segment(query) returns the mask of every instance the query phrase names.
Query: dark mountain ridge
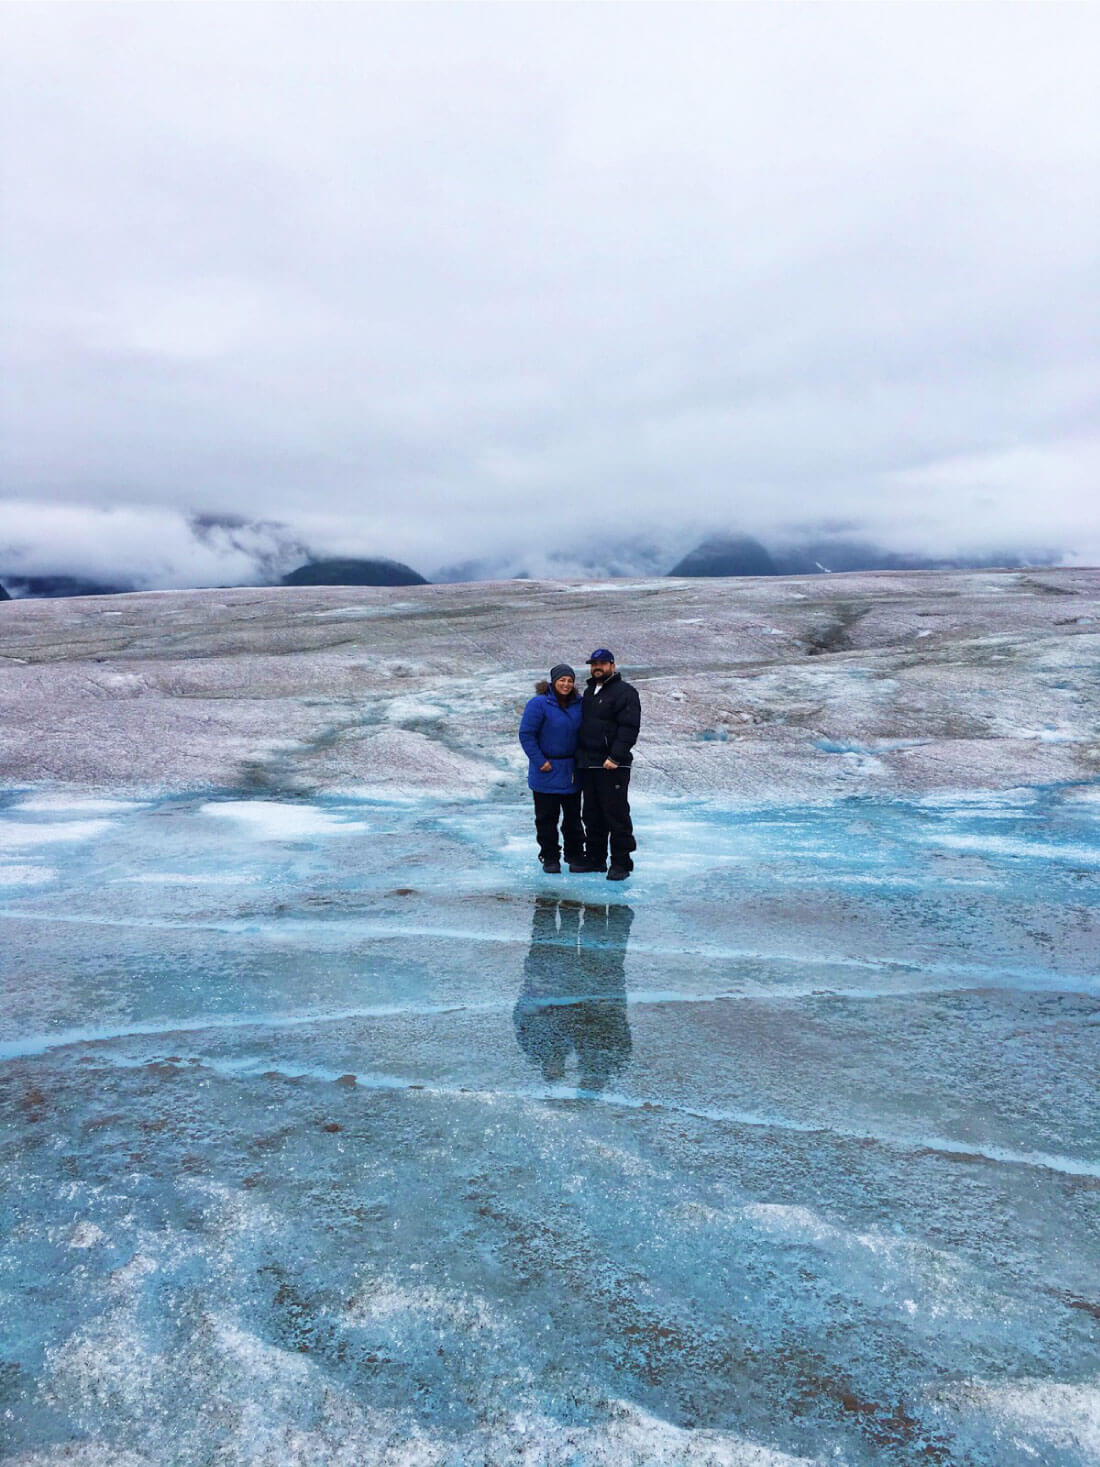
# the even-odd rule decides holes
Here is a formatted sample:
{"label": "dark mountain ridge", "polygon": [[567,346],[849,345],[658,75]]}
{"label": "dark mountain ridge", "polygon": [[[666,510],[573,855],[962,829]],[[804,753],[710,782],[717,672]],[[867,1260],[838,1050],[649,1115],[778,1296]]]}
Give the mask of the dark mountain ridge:
{"label": "dark mountain ridge", "polygon": [[138,588],[132,584],[99,582],[85,577],[59,574],[37,576],[5,575],[0,586],[0,600],[13,599],[45,599],[70,597],[108,595],[131,592]]}
{"label": "dark mountain ridge", "polygon": [[329,585],[397,586],[430,584],[425,578],[405,564],[384,558],[362,559],[347,558],[309,561],[281,578],[281,584],[289,586]]}
{"label": "dark mountain ridge", "polygon": [[[667,571],[657,540],[621,541],[614,556],[592,557],[583,550],[542,553],[538,564],[527,567],[520,559],[471,561],[436,572],[433,581],[475,581],[531,578],[600,579],[611,577],[764,577],[874,571],[962,570],[1057,565],[1064,559],[1060,552],[1044,549],[944,555],[892,550],[856,535],[826,532],[795,541],[789,539],[768,545],[747,533],[711,534]],[[327,585],[396,587],[431,584],[430,580],[406,564],[386,557],[355,557],[308,559],[282,576],[266,556],[257,561],[255,576],[223,583],[223,588],[234,585],[318,586]],[[101,580],[62,572],[32,575],[0,572],[0,600],[110,595],[148,589],[147,583],[112,577]]]}
{"label": "dark mountain ridge", "polygon": [[891,551],[871,541],[852,537],[826,536],[770,548],[749,535],[711,535],[680,560],[668,575],[675,577],[714,577],[806,575],[883,570],[907,571],[1018,568],[1027,565],[1052,565],[1062,560],[1061,553],[1048,550],[1020,553],[1004,550],[975,554],[938,555]]}
{"label": "dark mountain ridge", "polygon": [[[299,586],[324,585],[399,586],[430,584],[425,578],[405,564],[385,558],[349,559],[308,561],[283,577],[263,579],[248,584]],[[39,576],[5,575],[0,582],[0,601],[108,595],[132,592],[144,588],[125,582],[101,582],[80,576],[56,574]]]}

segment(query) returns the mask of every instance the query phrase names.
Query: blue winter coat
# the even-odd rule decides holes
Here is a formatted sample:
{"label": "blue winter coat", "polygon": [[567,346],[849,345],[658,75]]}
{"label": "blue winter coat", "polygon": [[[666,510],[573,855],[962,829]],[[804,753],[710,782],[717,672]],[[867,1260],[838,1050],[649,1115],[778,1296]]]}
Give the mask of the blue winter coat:
{"label": "blue winter coat", "polygon": [[[575,780],[573,755],[576,748],[582,710],[582,700],[575,691],[564,709],[559,703],[556,695],[552,690],[544,694],[538,694],[527,702],[521,721],[518,739],[530,759],[528,783],[531,790],[542,793],[570,794],[579,792],[579,785]],[[552,771],[542,772],[539,767],[548,759],[552,762]]]}

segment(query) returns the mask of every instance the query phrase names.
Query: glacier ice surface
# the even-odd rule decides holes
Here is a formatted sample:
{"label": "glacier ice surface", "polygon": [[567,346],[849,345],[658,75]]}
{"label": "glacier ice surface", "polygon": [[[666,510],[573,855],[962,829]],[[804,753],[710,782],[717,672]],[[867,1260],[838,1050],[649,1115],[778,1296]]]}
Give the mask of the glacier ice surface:
{"label": "glacier ice surface", "polygon": [[0,1022],[0,1438],[6,1464],[433,1463],[850,1463],[1083,1464],[1097,1461],[1098,1188],[1097,801],[1088,787],[732,810],[693,799],[638,801],[639,869],[628,887],[537,870],[529,806],[506,799],[280,797],[237,789],[116,803],[27,788],[0,800],[3,1013]]}

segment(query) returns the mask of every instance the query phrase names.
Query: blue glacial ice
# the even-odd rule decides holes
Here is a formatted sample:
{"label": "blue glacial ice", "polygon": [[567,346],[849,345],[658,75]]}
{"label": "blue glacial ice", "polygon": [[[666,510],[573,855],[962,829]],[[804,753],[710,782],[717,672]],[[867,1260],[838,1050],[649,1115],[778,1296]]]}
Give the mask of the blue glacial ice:
{"label": "blue glacial ice", "polygon": [[486,1463],[961,1464],[1002,1467],[1100,1462],[1100,1162],[1098,1136],[1100,801],[1093,786],[737,812],[690,800],[638,805],[639,871],[628,886],[538,871],[526,804],[254,798],[239,790],[132,802],[12,790],[0,805],[3,1014],[0,1024],[0,1460],[21,1464]]}

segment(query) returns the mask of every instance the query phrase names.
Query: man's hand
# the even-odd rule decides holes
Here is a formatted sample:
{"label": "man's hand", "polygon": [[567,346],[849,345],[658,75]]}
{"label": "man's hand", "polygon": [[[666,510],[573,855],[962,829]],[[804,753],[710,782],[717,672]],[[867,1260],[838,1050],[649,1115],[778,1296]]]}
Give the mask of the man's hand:
{"label": "man's hand", "polygon": [[604,760],[603,768],[606,770],[615,770],[619,767],[617,763],[609,758]]}
{"label": "man's hand", "polygon": [[552,763],[548,758],[540,767],[540,772],[552,772]]}

